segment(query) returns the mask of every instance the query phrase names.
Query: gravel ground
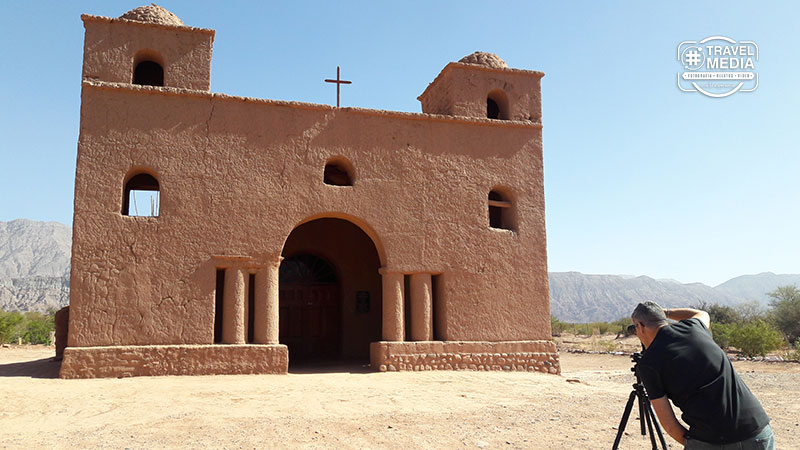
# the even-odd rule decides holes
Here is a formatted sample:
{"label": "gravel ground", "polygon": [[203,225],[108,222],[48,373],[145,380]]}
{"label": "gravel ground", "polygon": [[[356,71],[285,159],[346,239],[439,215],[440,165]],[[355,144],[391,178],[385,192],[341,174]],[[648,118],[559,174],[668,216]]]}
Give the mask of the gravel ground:
{"label": "gravel ground", "polygon": [[[0,348],[0,448],[505,448],[558,449],[610,449],[633,381],[629,356],[561,353],[562,376],[508,372],[426,372],[372,373],[359,366],[331,368],[327,373],[292,373],[288,375],[149,377],[118,379],[64,380],[56,378],[59,363],[51,361],[52,349],[43,347]],[[800,363],[736,362],[737,369],[771,415],[779,449],[800,449],[796,437],[800,432]],[[638,435],[638,413],[633,413],[621,449],[650,449],[649,440]],[[671,449],[681,447],[671,441]]]}

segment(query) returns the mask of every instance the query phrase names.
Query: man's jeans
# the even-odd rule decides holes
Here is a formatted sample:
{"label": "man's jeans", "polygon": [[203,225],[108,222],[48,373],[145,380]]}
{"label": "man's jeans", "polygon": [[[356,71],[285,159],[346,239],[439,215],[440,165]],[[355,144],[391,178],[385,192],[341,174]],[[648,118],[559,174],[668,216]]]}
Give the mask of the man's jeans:
{"label": "man's jeans", "polygon": [[775,450],[774,434],[769,424],[755,436],[755,437],[735,443],[727,444],[712,444],[687,438],[684,449],[689,450]]}

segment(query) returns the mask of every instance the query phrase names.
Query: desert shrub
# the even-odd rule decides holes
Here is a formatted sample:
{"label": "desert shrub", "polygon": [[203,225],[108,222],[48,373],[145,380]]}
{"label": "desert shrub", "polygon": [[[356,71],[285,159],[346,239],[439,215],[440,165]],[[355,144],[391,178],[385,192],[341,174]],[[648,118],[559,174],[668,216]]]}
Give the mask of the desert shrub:
{"label": "desert shrub", "polygon": [[787,360],[796,361],[800,361],[800,340],[798,340],[793,345],[789,345],[783,353],[783,358]]}
{"label": "desert shrub", "polygon": [[25,313],[25,322],[22,337],[25,342],[32,344],[50,344],[50,332],[55,330],[53,315],[46,315],[34,312]]}
{"label": "desert shrub", "polygon": [[768,294],[772,299],[771,304],[772,310],[770,316],[772,321],[775,325],[785,336],[788,342],[796,342],[800,337],[800,290],[795,286],[783,286]]}
{"label": "desert shrub", "polygon": [[24,316],[17,312],[6,312],[0,309],[0,344],[11,342],[19,336],[24,320]]}
{"label": "desert shrub", "polygon": [[604,335],[612,333],[613,325],[607,322],[596,322],[591,324],[594,330],[596,330],[597,334]]}
{"label": "desert shrub", "polygon": [[712,325],[720,323],[725,324],[739,323],[743,321],[741,313],[735,308],[730,306],[717,304],[708,304],[702,301],[700,304],[692,306],[692,308],[705,311],[709,314]]}
{"label": "desert shrub", "polygon": [[749,323],[734,325],[730,337],[730,345],[739,349],[744,355],[749,357],[756,356],[765,356],[767,353],[780,347],[783,341],[780,332],[763,320],[755,320]]}
{"label": "desert shrub", "polygon": [[632,318],[628,317],[624,317],[612,322],[611,321],[612,326],[612,330],[614,334],[621,332],[624,334],[628,326],[633,324]]}
{"label": "desert shrub", "polygon": [[731,345],[730,341],[733,330],[737,325],[728,323],[714,322],[712,320],[711,326],[711,330],[713,339],[722,349],[726,349]]}
{"label": "desert shrub", "polygon": [[567,329],[568,325],[567,323],[563,322],[551,314],[551,336],[560,336]]}
{"label": "desert shrub", "polygon": [[584,323],[582,324],[573,324],[574,328],[574,334],[579,335],[590,336],[594,336],[596,333],[596,331],[592,325],[588,323]]}
{"label": "desert shrub", "polygon": [[749,301],[751,302],[746,302],[736,305],[735,310],[739,317],[739,322],[746,323],[761,319],[765,319],[765,314],[760,303],[756,301]]}
{"label": "desert shrub", "polygon": [[613,341],[605,340],[600,340],[596,342],[596,346],[598,351],[609,352],[615,352],[618,348],[617,342]]}

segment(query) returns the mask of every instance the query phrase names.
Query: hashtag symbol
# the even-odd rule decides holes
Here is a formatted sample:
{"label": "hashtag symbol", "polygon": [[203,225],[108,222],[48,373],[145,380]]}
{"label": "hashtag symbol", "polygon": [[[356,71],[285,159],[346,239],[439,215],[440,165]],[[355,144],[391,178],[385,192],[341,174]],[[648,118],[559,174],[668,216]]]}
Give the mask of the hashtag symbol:
{"label": "hashtag symbol", "polygon": [[685,54],[685,61],[689,66],[693,66],[699,64],[700,60],[700,54],[695,50],[694,49],[687,51]]}

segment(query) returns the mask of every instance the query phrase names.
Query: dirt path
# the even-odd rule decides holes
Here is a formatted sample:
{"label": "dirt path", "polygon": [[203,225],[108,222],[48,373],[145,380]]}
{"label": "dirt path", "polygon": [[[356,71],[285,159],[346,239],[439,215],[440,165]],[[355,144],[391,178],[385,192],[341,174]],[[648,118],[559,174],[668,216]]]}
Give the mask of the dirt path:
{"label": "dirt path", "polygon": [[[119,379],[65,380],[54,378],[59,364],[50,361],[51,348],[0,348],[0,448],[457,448],[610,449],[633,379],[629,357],[562,353],[563,377],[536,373],[470,372],[365,373],[358,367],[352,372],[249,376],[149,377]],[[736,363],[737,369],[770,413],[780,449],[800,448],[800,443],[793,442],[800,430],[800,364]],[[639,436],[635,412],[621,448],[650,449],[649,442]]]}

